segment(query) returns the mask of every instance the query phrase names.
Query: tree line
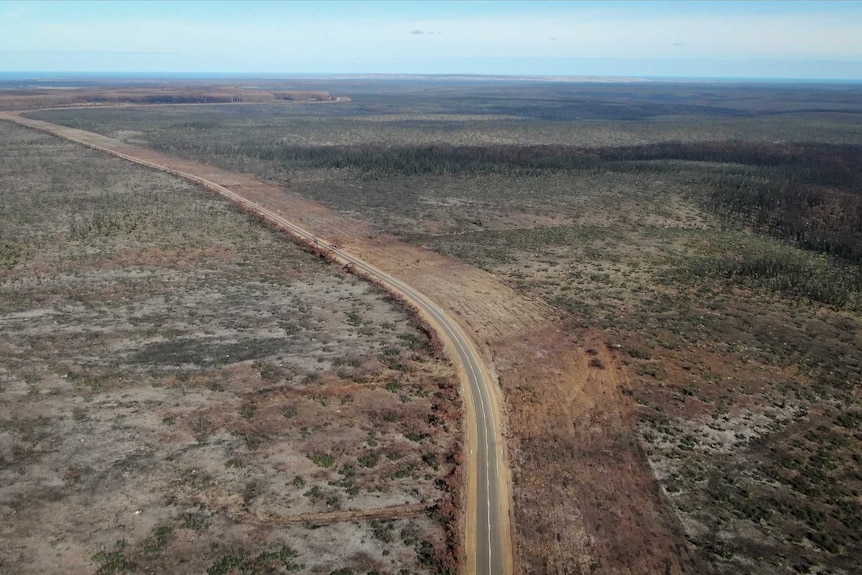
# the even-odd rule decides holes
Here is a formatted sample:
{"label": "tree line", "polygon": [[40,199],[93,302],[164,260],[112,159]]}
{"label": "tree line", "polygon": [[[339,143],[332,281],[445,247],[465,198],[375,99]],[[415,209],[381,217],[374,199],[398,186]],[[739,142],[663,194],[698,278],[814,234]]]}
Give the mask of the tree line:
{"label": "tree line", "polygon": [[[395,146],[380,143],[328,146],[285,145],[278,142],[248,139],[243,141],[207,140],[207,155],[242,156],[280,165],[287,169],[342,169],[355,171],[365,179],[397,177],[501,175],[527,177],[553,173],[661,173],[681,170],[677,162],[701,162],[710,164],[691,181],[687,193],[703,207],[733,221],[817,252],[827,254],[856,265],[862,265],[862,146],[846,145],[725,141],[719,142],[669,142],[635,146],[590,148],[561,145],[464,145],[434,144]],[[176,142],[168,142],[159,147],[169,152],[188,153]]]}
{"label": "tree line", "polygon": [[[409,146],[391,146],[381,143],[331,146],[294,146],[251,141],[240,144],[240,152],[267,161],[278,161],[294,167],[323,167],[350,168],[382,176],[402,176],[436,174],[479,174],[493,172],[513,172],[527,174],[546,171],[577,170],[603,167],[616,169],[615,163],[635,163],[674,160],[746,165],[775,168],[787,182],[856,188],[857,193],[862,187],[862,146],[819,144],[781,144],[738,142],[674,142],[622,147],[589,148],[561,145],[469,145],[430,144]],[[649,170],[648,166],[633,165],[634,169]]]}
{"label": "tree line", "polygon": [[357,170],[368,177],[403,177],[433,175],[470,175],[497,174],[525,176],[564,171],[608,171],[646,172],[674,170],[668,161],[705,162],[719,164],[739,164],[755,168],[757,177],[719,170],[704,171],[698,186],[693,186],[690,193],[705,207],[724,216],[780,238],[792,241],[804,248],[831,255],[856,264],[862,264],[862,146],[817,144],[778,144],[727,141],[686,143],[674,142],[625,147],[583,148],[560,145],[506,145],[462,146],[439,144],[391,147],[384,144],[309,147],[276,145],[257,142],[242,146],[242,152],[292,168],[332,168]]}

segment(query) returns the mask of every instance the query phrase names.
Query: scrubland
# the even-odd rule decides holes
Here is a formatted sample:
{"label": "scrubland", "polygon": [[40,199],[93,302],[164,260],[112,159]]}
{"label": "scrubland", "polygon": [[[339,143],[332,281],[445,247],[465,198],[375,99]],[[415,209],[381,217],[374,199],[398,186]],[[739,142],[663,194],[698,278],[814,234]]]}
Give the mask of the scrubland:
{"label": "scrubland", "polygon": [[[368,222],[381,232],[460,258],[491,272],[511,287],[553,306],[574,332],[599,333],[619,366],[627,400],[635,404],[637,423],[620,432],[637,444],[685,534],[685,543],[706,570],[718,573],[855,572],[862,549],[862,399],[858,393],[862,370],[862,170],[861,92],[857,86],[585,85],[536,84],[355,87],[339,86],[353,101],[331,106],[256,105],[48,111],[35,117],[101,133],[177,155],[256,174]],[[517,532],[522,557],[529,557],[532,533]],[[614,565],[578,565],[581,572],[614,572]],[[617,369],[596,357],[594,369]]]}
{"label": "scrubland", "polygon": [[0,132],[3,213],[0,243],[0,569],[5,573],[254,573],[265,572],[354,573],[437,573],[451,567],[449,521],[441,505],[459,481],[460,405],[453,368],[432,349],[427,335],[399,303],[297,246],[225,202],[182,180],[6,123]]}

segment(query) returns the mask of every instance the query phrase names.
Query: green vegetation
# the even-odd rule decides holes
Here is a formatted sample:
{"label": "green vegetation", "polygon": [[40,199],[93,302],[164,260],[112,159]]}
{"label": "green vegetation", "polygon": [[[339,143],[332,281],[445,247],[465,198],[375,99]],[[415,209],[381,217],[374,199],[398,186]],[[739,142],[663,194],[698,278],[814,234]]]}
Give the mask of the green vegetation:
{"label": "green vegetation", "polygon": [[97,575],[117,575],[125,573],[134,573],[137,568],[136,564],[130,561],[126,556],[126,549],[128,545],[125,540],[117,540],[113,550],[101,550],[92,556],[92,560],[97,566],[95,573]]}
{"label": "green vegetation", "polygon": [[308,459],[314,462],[318,467],[327,468],[333,467],[335,463],[335,459],[333,455],[329,453],[321,452],[314,452],[307,455]]}
{"label": "green vegetation", "polygon": [[368,468],[372,468],[376,466],[379,460],[379,454],[376,452],[369,452],[362,455],[358,458],[358,463],[363,467]]}
{"label": "green vegetation", "polygon": [[226,575],[230,574],[259,575],[270,573],[284,573],[295,572],[301,569],[302,565],[293,560],[298,556],[296,552],[288,546],[284,545],[277,549],[270,551],[265,551],[254,555],[243,549],[225,552],[207,570],[207,575]]}
{"label": "green vegetation", "polygon": [[152,554],[156,554],[162,551],[169,543],[174,533],[174,528],[168,525],[160,525],[154,529],[152,534],[145,544],[145,552]]}

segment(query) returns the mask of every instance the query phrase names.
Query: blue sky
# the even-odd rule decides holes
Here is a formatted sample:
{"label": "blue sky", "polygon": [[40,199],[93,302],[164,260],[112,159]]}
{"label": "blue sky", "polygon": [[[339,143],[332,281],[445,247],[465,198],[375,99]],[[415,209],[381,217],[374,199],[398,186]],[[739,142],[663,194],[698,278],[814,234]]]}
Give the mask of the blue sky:
{"label": "blue sky", "polygon": [[862,2],[446,2],[275,2],[30,2],[0,2],[0,72],[27,71],[156,73],[161,72],[319,74],[399,73],[432,74],[510,74],[515,75],[782,78],[862,80]]}

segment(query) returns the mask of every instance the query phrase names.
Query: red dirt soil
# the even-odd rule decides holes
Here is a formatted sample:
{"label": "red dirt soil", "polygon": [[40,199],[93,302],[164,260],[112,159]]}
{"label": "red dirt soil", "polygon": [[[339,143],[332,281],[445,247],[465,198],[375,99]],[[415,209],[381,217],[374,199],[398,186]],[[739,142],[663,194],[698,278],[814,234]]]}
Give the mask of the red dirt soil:
{"label": "red dirt soil", "polygon": [[27,119],[29,125],[57,135],[65,135],[211,180],[277,212],[316,235],[327,238],[380,269],[406,281],[458,318],[485,355],[503,392],[506,427],[514,487],[513,516],[516,573],[698,573],[704,571],[691,555],[678,519],[667,504],[637,440],[635,402],[627,392],[627,376],[603,334],[587,330],[540,301],[513,290],[488,273],[460,261],[374,232],[369,226],[273,184],[246,175],[176,158],[87,132]]}

